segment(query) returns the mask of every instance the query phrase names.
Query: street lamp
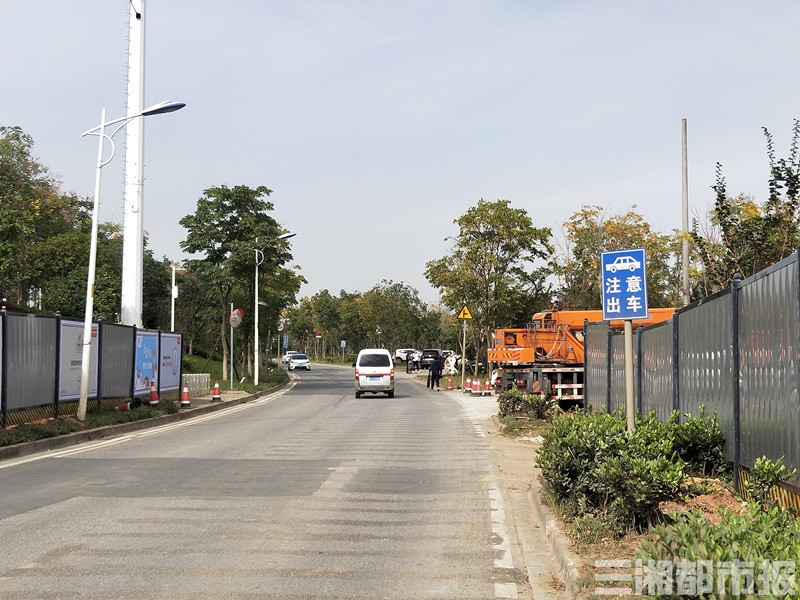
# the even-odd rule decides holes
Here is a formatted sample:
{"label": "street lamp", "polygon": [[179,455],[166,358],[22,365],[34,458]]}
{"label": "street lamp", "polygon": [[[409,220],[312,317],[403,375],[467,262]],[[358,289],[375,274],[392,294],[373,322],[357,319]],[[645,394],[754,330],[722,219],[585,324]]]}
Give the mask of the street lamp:
{"label": "street lamp", "polygon": [[[258,298],[259,292],[259,266],[264,260],[264,255],[262,249],[254,248],[255,256],[255,279],[254,286],[255,290],[254,313],[255,330],[254,339],[254,359],[254,385],[258,385],[259,381],[259,366],[260,358],[258,322],[259,318],[259,302]],[[284,240],[295,236],[295,233],[287,232],[276,237],[274,241]]]}
{"label": "street lamp", "polygon": [[[177,111],[184,107],[186,103],[168,102],[163,102],[147,108],[141,112],[123,117],[106,122],[105,118],[106,111],[104,107],[101,111],[101,121],[99,125],[83,133],[82,136],[95,135],[99,137],[97,160],[90,246],[89,269],[88,269],[82,356],[81,384],[77,417],[81,421],[85,420],[88,396],[91,350],[91,337],[97,249],[98,223],[98,213],[102,168],[113,159],[115,152],[115,146],[113,138],[128,122],[139,117],[155,115]],[[104,146],[106,139],[110,143],[111,153],[107,159],[103,159]],[[106,133],[106,127],[119,123],[110,135]]]}

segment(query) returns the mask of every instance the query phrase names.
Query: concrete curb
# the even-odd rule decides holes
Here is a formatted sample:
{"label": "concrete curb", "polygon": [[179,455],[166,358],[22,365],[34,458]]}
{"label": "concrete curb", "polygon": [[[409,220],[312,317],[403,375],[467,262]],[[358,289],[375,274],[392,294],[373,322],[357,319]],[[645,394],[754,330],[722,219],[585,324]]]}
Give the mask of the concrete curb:
{"label": "concrete curb", "polygon": [[559,570],[559,575],[566,588],[567,598],[572,599],[576,598],[580,574],[575,555],[569,550],[570,541],[559,529],[557,520],[551,511],[541,503],[539,482],[536,478],[528,491],[528,499],[538,520],[544,527],[546,536],[552,553]]}
{"label": "concrete curb", "polygon": [[291,382],[291,377],[282,383],[272,388],[257,393],[224,400],[224,393],[222,402],[210,402],[211,394],[198,397],[195,401],[208,402],[200,406],[180,410],[176,413],[83,431],[7,446],[0,447],[0,460],[17,458],[36,453],[56,450],[81,444],[87,442],[142,430],[188,419],[254,400],[264,395],[280,390]]}

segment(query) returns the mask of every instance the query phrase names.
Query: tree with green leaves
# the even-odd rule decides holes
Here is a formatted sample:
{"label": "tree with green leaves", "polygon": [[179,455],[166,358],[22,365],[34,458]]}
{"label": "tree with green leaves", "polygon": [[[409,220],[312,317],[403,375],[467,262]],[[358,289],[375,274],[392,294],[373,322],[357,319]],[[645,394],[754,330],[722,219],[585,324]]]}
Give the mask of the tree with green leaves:
{"label": "tree with green leaves", "polygon": [[726,183],[721,164],[717,163],[714,190],[716,194],[715,204],[709,215],[708,224],[704,231],[696,221],[691,235],[701,264],[700,276],[703,293],[709,294],[729,287],[733,274],[738,273],[745,277],[752,275],[788,256],[800,245],[800,227],[798,209],[800,198],[800,121],[795,120],[789,158],[776,159],[771,133],[764,127],[770,171],[768,183],[769,197],[761,206],[752,198],[743,195],[728,197]]}
{"label": "tree with green leaves", "polygon": [[180,243],[183,250],[204,255],[203,259],[188,261],[188,268],[206,280],[216,291],[220,309],[219,318],[219,334],[223,350],[223,378],[228,378],[227,365],[230,348],[226,333],[229,325],[230,304],[234,299],[251,307],[254,302],[253,276],[255,267],[255,248],[261,249],[264,259],[259,268],[259,275],[265,279],[276,278],[281,270],[285,287],[281,299],[284,306],[295,303],[295,296],[304,280],[300,275],[283,267],[292,258],[287,241],[276,240],[285,231],[271,214],[275,206],[267,198],[273,192],[264,186],[253,188],[241,185],[230,188],[225,185],[206,189],[197,204],[195,213],[182,218],[180,222],[188,231],[187,238]]}
{"label": "tree with green leaves", "polygon": [[[530,304],[549,300],[549,287],[546,283],[546,270],[536,262],[548,259],[553,250],[551,243],[551,230],[546,227],[536,227],[525,209],[513,208],[509,200],[486,201],[482,199],[454,222],[459,228],[451,253],[443,257],[426,263],[425,275],[429,283],[440,291],[443,303],[455,312],[465,303],[469,306],[473,317],[471,324],[475,333],[475,341],[479,346],[490,340],[492,328],[524,324],[530,317]],[[480,356],[480,348],[476,346],[476,353]]]}
{"label": "tree with green leaves", "polygon": [[602,252],[630,248],[644,248],[647,260],[648,306],[661,307],[675,306],[680,297],[680,273],[675,266],[679,243],[672,237],[654,231],[641,215],[633,208],[625,213],[608,217],[602,207],[594,205],[584,205],[564,223],[564,235],[565,245],[562,250],[551,262],[552,270],[559,282],[557,293],[559,307],[563,309],[601,309],[601,280],[600,264]]}

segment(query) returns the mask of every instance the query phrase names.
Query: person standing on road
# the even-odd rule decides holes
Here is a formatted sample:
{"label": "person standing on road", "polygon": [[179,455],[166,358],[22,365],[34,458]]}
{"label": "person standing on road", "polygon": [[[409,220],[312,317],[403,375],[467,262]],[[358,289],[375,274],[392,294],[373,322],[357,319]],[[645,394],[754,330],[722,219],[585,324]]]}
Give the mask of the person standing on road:
{"label": "person standing on road", "polygon": [[431,388],[433,390],[439,391],[440,380],[442,373],[443,365],[442,361],[441,356],[437,355],[434,359],[430,366]]}
{"label": "person standing on road", "polygon": [[412,351],[408,351],[405,356],[406,360],[406,362],[407,374],[411,374],[413,371],[413,353]]}

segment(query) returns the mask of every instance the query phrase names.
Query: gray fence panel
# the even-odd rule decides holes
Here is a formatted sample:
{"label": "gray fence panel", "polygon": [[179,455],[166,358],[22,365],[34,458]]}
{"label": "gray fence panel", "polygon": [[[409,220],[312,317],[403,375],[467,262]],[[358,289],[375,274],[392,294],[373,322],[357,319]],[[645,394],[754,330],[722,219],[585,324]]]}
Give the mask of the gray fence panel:
{"label": "gray fence panel", "polygon": [[608,381],[607,376],[607,360],[608,326],[606,322],[588,323],[585,335],[585,371],[584,375],[585,389],[585,403],[596,411],[604,410],[606,405]]}
{"label": "gray fence panel", "polygon": [[680,409],[683,414],[700,415],[701,406],[705,406],[705,415],[711,415],[715,409],[720,427],[726,438],[726,455],[733,457],[734,416],[733,412],[732,345],[732,295],[728,292],[711,298],[681,313],[679,320],[679,383]]}
{"label": "gray fence panel", "polygon": [[130,396],[133,364],[134,340],[133,327],[103,323],[102,328],[101,383],[103,396],[109,398]]}
{"label": "gray fence panel", "polygon": [[5,336],[7,368],[6,373],[7,411],[50,404],[54,402],[56,390],[57,344],[57,319],[53,317],[42,317],[31,315],[8,314],[6,318],[6,327]]}
{"label": "gray fence panel", "polygon": [[[743,466],[752,467],[756,458],[765,455],[774,459],[784,455],[787,467],[800,469],[800,401],[798,397],[798,276],[797,259],[781,263],[759,275],[745,280],[740,290],[739,301],[740,392],[741,462]],[[800,475],[790,483],[800,486]]]}
{"label": "gray fence panel", "polygon": [[625,409],[626,402],[625,373],[624,336],[623,332],[615,332],[612,336],[611,350],[612,356],[611,393],[611,401],[610,410],[613,412],[619,409]]}
{"label": "gray fence panel", "polygon": [[673,401],[673,355],[672,350],[673,324],[671,320],[648,328],[640,332],[642,339],[641,362],[642,394],[641,405],[643,415],[654,411],[660,420],[667,420],[672,413]]}

